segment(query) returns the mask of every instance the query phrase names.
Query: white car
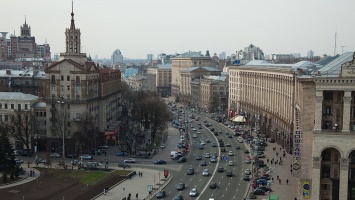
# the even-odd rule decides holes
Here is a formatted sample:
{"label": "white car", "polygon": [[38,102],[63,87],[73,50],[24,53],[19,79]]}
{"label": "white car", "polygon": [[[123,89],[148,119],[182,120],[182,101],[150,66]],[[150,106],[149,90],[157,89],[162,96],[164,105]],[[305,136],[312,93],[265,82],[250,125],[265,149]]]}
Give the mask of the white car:
{"label": "white car", "polygon": [[201,132],[199,131],[197,131],[197,134],[201,134]]}
{"label": "white car", "polygon": [[197,131],[197,129],[195,128],[191,129],[194,131]]}
{"label": "white car", "polygon": [[202,140],[200,144],[203,145],[205,145],[205,141]]}
{"label": "white car", "polygon": [[233,161],[229,161],[228,164],[228,166],[234,166],[234,162]]}
{"label": "white car", "polygon": [[196,188],[194,188],[190,191],[189,196],[194,197],[195,197],[199,194],[198,193]]}
{"label": "white car", "polygon": [[209,174],[209,170],[208,169],[204,169],[202,173],[202,176],[208,176]]}
{"label": "white car", "polygon": [[127,158],[129,159],[124,160],[124,163],[135,163],[136,162],[135,159],[131,158]]}
{"label": "white car", "polygon": [[251,170],[250,169],[246,169],[245,171],[245,175],[251,175]]}
{"label": "white car", "polygon": [[229,156],[233,156],[234,155],[233,151],[229,151],[228,154]]}
{"label": "white car", "polygon": [[206,153],[205,156],[205,158],[210,158],[210,153]]}
{"label": "white car", "polygon": [[195,134],[193,134],[193,138],[197,138],[197,135]]}
{"label": "white car", "polygon": [[243,143],[243,139],[238,139],[239,143]]}
{"label": "white car", "polygon": [[166,148],[165,147],[165,144],[163,144],[159,147],[162,149]]}

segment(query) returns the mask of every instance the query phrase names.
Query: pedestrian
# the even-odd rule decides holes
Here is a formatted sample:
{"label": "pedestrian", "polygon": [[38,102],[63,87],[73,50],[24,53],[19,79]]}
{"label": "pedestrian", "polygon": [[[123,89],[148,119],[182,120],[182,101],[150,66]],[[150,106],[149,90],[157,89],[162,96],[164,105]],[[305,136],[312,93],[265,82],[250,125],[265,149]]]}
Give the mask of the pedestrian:
{"label": "pedestrian", "polygon": [[279,184],[281,184],[281,179],[279,177]]}
{"label": "pedestrian", "polygon": [[281,148],[280,146],[280,151],[282,151]]}
{"label": "pedestrian", "polygon": [[271,165],[273,164],[273,160],[270,161]]}
{"label": "pedestrian", "polygon": [[26,163],[28,164],[28,169],[30,166],[30,162]]}
{"label": "pedestrian", "polygon": [[288,185],[289,180],[287,178],[286,183]]}
{"label": "pedestrian", "polygon": [[35,171],[34,170],[32,172],[34,178],[35,174]]}
{"label": "pedestrian", "polygon": [[285,155],[287,154],[283,153],[283,157],[285,157]]}
{"label": "pedestrian", "polygon": [[32,170],[30,170],[30,177],[32,177]]}
{"label": "pedestrian", "polygon": [[281,155],[280,157],[280,161],[282,161]]}
{"label": "pedestrian", "polygon": [[267,163],[269,163],[269,159],[267,159]]}
{"label": "pedestrian", "polygon": [[129,178],[131,179],[131,174],[129,174]]}
{"label": "pedestrian", "polygon": [[138,193],[136,193],[136,199],[138,200]]}
{"label": "pedestrian", "polygon": [[124,171],[125,169],[125,164],[123,167]]}
{"label": "pedestrian", "polygon": [[142,176],[142,171],[141,173],[141,178]]}
{"label": "pedestrian", "polygon": [[292,164],[290,164],[290,168],[292,169]]}

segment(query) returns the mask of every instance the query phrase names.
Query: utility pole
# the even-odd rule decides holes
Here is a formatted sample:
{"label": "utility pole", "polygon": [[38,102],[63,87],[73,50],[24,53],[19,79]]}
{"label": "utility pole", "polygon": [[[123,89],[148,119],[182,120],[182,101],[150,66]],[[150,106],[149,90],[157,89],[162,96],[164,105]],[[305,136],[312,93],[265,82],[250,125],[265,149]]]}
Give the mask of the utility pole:
{"label": "utility pole", "polygon": [[343,51],[344,47],[348,47],[346,46],[340,46],[342,50],[342,53],[343,55]]}

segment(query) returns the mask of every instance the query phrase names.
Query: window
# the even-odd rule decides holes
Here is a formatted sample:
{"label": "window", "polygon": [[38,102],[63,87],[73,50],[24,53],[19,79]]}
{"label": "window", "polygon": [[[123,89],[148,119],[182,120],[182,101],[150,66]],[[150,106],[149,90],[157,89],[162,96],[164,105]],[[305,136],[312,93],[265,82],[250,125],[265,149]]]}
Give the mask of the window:
{"label": "window", "polygon": [[67,88],[68,91],[70,91],[70,85],[68,85]]}
{"label": "window", "polygon": [[322,190],[329,190],[329,184],[322,184],[321,187]]}
{"label": "window", "polygon": [[51,89],[52,87],[52,91],[55,91],[56,89],[55,85],[52,85]]}
{"label": "window", "polygon": [[323,114],[326,115],[332,115],[332,108],[330,107],[325,107],[323,110]]}
{"label": "window", "polygon": [[2,104],[0,102],[0,109],[2,109]]}
{"label": "window", "polygon": [[322,160],[325,161],[330,161],[331,155],[331,151],[329,150],[324,150],[322,153]]}
{"label": "window", "polygon": [[54,84],[55,84],[55,76],[53,74],[51,77],[51,83]]}
{"label": "window", "polygon": [[8,121],[8,115],[5,115],[5,121]]}
{"label": "window", "polygon": [[70,76],[67,76],[67,81],[70,81]]}
{"label": "window", "polygon": [[28,106],[29,105],[25,104],[25,110],[28,110]]}
{"label": "window", "polygon": [[0,121],[3,121],[2,116],[1,114],[0,117]]}
{"label": "window", "polygon": [[320,178],[330,178],[330,166],[324,166],[322,167],[322,171],[321,175],[322,177]]}
{"label": "window", "polygon": [[5,105],[5,109],[8,109],[8,105],[6,103]]}
{"label": "window", "polygon": [[324,99],[327,100],[332,100],[333,98],[333,93],[331,92],[324,92]]}
{"label": "window", "polygon": [[11,104],[11,109],[14,109],[14,104]]}

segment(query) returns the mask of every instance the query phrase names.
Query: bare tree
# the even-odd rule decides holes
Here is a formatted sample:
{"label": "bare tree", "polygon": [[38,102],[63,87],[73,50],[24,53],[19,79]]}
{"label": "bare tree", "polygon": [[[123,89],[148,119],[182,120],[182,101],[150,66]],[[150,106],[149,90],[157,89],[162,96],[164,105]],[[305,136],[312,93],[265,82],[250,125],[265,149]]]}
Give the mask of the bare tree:
{"label": "bare tree", "polygon": [[75,150],[76,152],[74,153],[79,154],[80,148],[81,147],[86,147],[87,152],[88,151],[93,147],[94,137],[95,139],[95,134],[94,117],[88,112],[86,112],[82,114],[80,123],[78,131],[73,134],[73,138],[75,141],[77,147]]}
{"label": "bare tree", "polygon": [[31,155],[31,137],[32,137],[34,133],[36,128],[35,123],[35,117],[31,111],[16,111],[11,116],[10,114],[8,123],[6,125],[8,133],[16,140],[21,142],[24,147],[25,145],[28,155]]}

